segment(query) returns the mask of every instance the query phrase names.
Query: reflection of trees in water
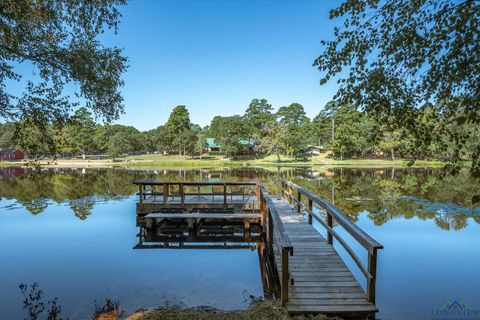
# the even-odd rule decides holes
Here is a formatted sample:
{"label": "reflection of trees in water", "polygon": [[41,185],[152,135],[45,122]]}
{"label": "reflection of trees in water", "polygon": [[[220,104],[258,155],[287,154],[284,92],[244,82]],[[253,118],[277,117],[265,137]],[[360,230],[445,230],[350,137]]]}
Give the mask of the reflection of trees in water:
{"label": "reflection of trees in water", "polygon": [[[132,182],[137,179],[146,178],[171,182],[176,181],[207,181],[211,179],[220,179],[224,181],[268,180],[268,177],[276,177],[268,171],[253,168],[234,170],[152,170],[148,171],[105,169],[52,169],[35,172],[31,170],[25,170],[22,176],[18,177],[0,172],[0,197],[8,199],[15,199],[33,214],[38,214],[47,208],[48,202],[61,203],[67,203],[78,218],[86,219],[96,203],[113,200],[120,200],[134,194],[138,189]],[[273,179],[272,186],[279,179]]]}
{"label": "reflection of trees in water", "polygon": [[[357,221],[362,211],[367,211],[370,219],[377,225],[381,225],[396,217],[409,218],[417,217],[424,220],[437,218],[438,212],[425,204],[425,200],[436,203],[436,208],[445,204],[453,203],[466,208],[472,207],[471,201],[472,195],[480,193],[479,183],[469,175],[468,171],[462,171],[456,175],[443,175],[440,169],[348,169],[344,168],[314,172],[310,169],[288,168],[242,168],[236,169],[151,170],[147,171],[116,169],[88,169],[83,171],[79,169],[51,169],[37,173],[27,170],[23,176],[0,175],[0,196],[9,199],[15,199],[35,215],[42,212],[51,200],[56,203],[68,203],[75,215],[83,220],[88,216],[97,202],[123,199],[137,192],[137,187],[131,183],[136,179],[150,178],[160,181],[249,181],[258,179],[265,183],[272,195],[280,194],[280,177],[286,177],[305,187],[337,205],[353,221]],[[480,208],[472,208],[472,214],[456,215],[455,208],[445,206],[446,213],[450,216],[448,223],[450,230],[458,230],[471,217],[476,223],[480,223]],[[438,226],[447,226],[443,218],[439,220]]]}
{"label": "reflection of trees in water", "polygon": [[[368,212],[367,216],[377,225],[381,225],[392,219],[399,217],[408,219],[416,217],[423,220],[434,219],[439,227],[446,230],[459,230],[468,225],[468,219],[472,218],[476,223],[480,223],[480,209],[472,207],[471,196],[480,193],[479,183],[465,170],[456,175],[442,175],[441,169],[337,169],[326,173],[314,180],[308,180],[299,178],[293,179],[298,183],[332,202],[354,221],[358,220],[358,215],[363,211]],[[437,209],[433,211],[426,203],[432,203]],[[465,214],[465,208],[472,208],[471,214]],[[462,207],[451,206],[452,203]],[[438,218],[441,213],[445,214]]]}
{"label": "reflection of trees in water", "polygon": [[436,215],[434,220],[437,226],[444,230],[459,230],[465,228],[468,224],[468,217],[464,215],[451,215],[443,213]]}
{"label": "reflection of trees in water", "polygon": [[22,177],[2,176],[0,179],[0,196],[9,199],[14,199],[23,205],[26,209],[34,214],[37,214],[45,210],[50,201],[57,203],[68,203],[75,215],[84,220],[90,213],[93,207],[98,201],[109,200],[122,199],[134,193],[136,189],[132,181],[138,177],[145,177],[145,174],[132,174],[124,170],[97,170],[95,169],[84,171],[72,169],[51,169],[39,173],[31,171],[27,171]]}
{"label": "reflection of trees in water", "polygon": [[95,203],[95,197],[91,196],[90,196],[82,198],[71,200],[69,204],[70,207],[74,213],[76,217],[77,217],[82,220],[84,220],[90,215]]}
{"label": "reflection of trees in water", "polygon": [[45,199],[33,199],[29,202],[22,202],[22,206],[23,204],[27,210],[34,215],[36,215],[44,211],[48,206],[47,200]]}

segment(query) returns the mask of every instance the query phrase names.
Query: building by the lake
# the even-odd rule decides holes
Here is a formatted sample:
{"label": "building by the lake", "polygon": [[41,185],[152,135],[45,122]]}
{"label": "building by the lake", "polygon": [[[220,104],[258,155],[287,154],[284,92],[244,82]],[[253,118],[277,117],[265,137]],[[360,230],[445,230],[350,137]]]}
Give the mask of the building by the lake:
{"label": "building by the lake", "polygon": [[[220,144],[216,143],[214,138],[206,138],[205,140],[206,144],[206,148],[208,152],[222,152],[222,148]],[[254,140],[252,139],[242,139],[238,142],[247,148],[250,152],[254,150]]]}
{"label": "building by the lake", "polygon": [[26,156],[24,152],[17,149],[12,148],[8,148],[6,149],[0,149],[0,160],[6,161],[19,160],[25,159],[25,155]]}

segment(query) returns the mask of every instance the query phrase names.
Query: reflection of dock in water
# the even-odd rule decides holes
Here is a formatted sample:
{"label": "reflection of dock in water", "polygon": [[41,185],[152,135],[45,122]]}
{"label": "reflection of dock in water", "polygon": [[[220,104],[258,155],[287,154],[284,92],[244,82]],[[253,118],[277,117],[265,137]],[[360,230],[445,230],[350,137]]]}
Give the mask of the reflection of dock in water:
{"label": "reflection of dock in water", "polygon": [[[139,243],[133,248],[141,249],[256,249],[258,253],[263,286],[267,296],[272,293],[290,313],[319,313],[333,315],[352,316],[357,318],[372,318],[377,310],[375,306],[375,291],[377,250],[383,247],[359,228],[330,203],[287,180],[282,180],[282,196],[271,197],[263,185],[251,182],[157,182],[147,179],[134,182],[139,186],[139,199],[136,206]],[[334,239],[342,246],[365,277],[367,291],[363,290],[333,246]],[[369,263],[365,266],[346,242],[335,230],[341,226],[351,237],[367,250]],[[312,225],[314,219],[327,231],[325,239]]]}

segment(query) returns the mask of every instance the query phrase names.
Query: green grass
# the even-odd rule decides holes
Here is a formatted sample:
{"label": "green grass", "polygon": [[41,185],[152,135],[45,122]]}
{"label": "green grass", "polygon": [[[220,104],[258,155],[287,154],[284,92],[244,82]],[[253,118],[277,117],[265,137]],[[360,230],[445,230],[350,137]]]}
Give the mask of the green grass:
{"label": "green grass", "polygon": [[194,158],[175,155],[168,155],[168,156],[156,154],[151,154],[147,155],[130,156],[122,158],[122,162],[116,163],[119,165],[133,167],[150,167],[154,166],[156,167],[160,166],[165,167],[198,167],[202,168],[207,167],[228,167],[237,165],[234,161],[227,160],[222,156],[206,156],[201,158],[197,157]]}

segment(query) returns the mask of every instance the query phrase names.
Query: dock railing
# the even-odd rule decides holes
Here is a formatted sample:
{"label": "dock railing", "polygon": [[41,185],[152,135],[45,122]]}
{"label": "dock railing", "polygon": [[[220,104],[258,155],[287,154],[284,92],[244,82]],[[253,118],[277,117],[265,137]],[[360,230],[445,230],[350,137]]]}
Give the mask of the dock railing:
{"label": "dock railing", "polygon": [[[367,280],[367,296],[368,300],[375,305],[376,285],[377,253],[377,249],[383,249],[382,245],[372,238],[355,224],[348,219],[342,212],[331,203],[298,185],[288,180],[282,179],[282,196],[300,213],[303,209],[308,215],[308,223],[312,224],[314,218],[327,230],[327,242],[333,246],[333,237],[339,242],[357,265]],[[334,230],[334,222],[345,230],[361,245],[368,251],[368,266],[364,265],[356,254],[347,244],[343,238]],[[315,205],[326,211],[326,221],[317,213],[313,209]],[[305,196],[306,204],[302,201]]]}
{"label": "dock railing", "polygon": [[182,206],[185,204],[189,197],[207,198],[208,197],[224,199],[222,204],[226,206],[232,202],[233,197],[240,196],[244,200],[249,197],[252,201],[256,200],[255,191],[256,182],[167,182],[155,181],[151,179],[134,180],[134,184],[138,185],[139,189],[138,195],[139,197],[139,204],[142,205],[146,200],[151,199],[155,200],[158,197],[163,200],[164,204],[173,199],[178,200],[178,204]]}
{"label": "dock railing", "polygon": [[284,226],[281,220],[276,207],[273,201],[263,185],[258,183],[257,190],[259,201],[259,208],[262,214],[262,224],[266,232],[265,233],[267,248],[271,266],[275,265],[274,259],[275,255],[273,247],[275,245],[281,257],[281,280],[279,284],[280,286],[280,297],[282,306],[285,306],[288,300],[288,292],[290,276],[289,267],[289,256],[293,256],[293,247],[288,236],[285,231]]}

